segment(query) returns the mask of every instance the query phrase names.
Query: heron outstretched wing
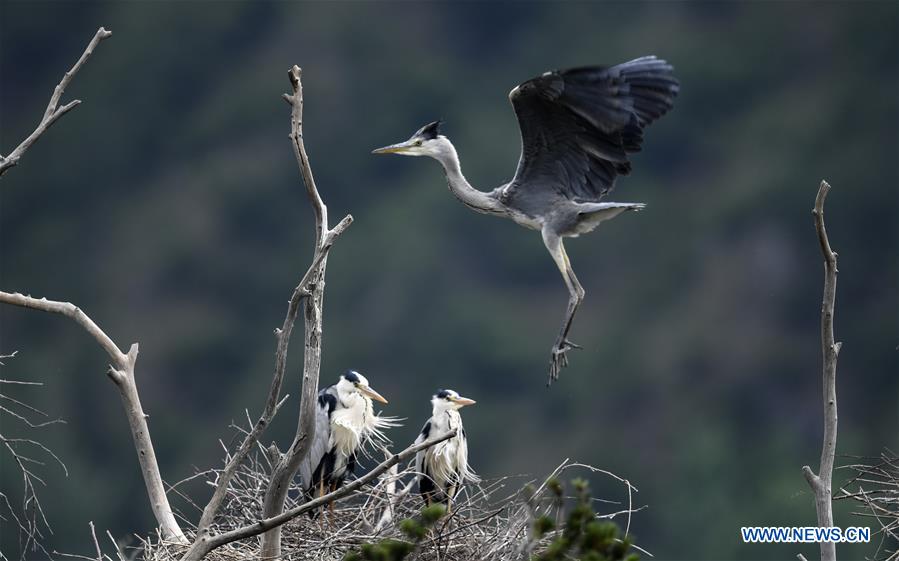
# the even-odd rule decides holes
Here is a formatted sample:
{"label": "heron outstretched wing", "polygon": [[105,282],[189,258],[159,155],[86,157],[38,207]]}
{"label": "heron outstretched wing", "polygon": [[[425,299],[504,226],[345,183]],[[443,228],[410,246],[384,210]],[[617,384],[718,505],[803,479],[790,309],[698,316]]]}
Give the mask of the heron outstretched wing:
{"label": "heron outstretched wing", "polygon": [[522,140],[522,151],[516,174],[505,190],[505,196],[512,198],[537,191],[552,190],[562,197],[580,202],[597,201],[611,190],[618,175],[626,175],[630,170],[629,153],[640,151],[643,128],[669,111],[680,88],[670,64],[652,55],[609,67],[586,67],[545,73],[522,84],[511,91],[509,97],[519,122]]}
{"label": "heron outstretched wing", "polygon": [[329,450],[331,429],[330,424],[330,419],[338,401],[337,387],[333,385],[319,390],[315,421],[315,434],[309,452],[300,464],[298,472],[301,478],[303,488],[308,491],[313,483],[312,479],[315,471],[322,459]]}

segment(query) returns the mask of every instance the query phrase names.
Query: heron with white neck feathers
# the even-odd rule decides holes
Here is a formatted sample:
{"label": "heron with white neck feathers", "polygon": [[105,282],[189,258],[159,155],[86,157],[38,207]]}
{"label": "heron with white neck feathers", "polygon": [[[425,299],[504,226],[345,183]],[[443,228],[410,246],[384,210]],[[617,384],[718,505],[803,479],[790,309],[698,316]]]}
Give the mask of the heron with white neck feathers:
{"label": "heron with white neck feathers", "polygon": [[551,352],[549,383],[557,379],[562,368],[568,365],[566,351],[580,347],[569,340],[568,336],[575,313],[586,293],[574,273],[562,240],[590,232],[602,222],[629,210],[638,211],[645,206],[641,203],[600,202],[612,189],[618,175],[627,175],[632,168],[627,155],[640,151],[645,127],[669,111],[680,88],[670,64],[651,55],[609,67],[587,67],[547,72],[516,87],[509,94],[521,131],[522,152],[515,175],[511,181],[489,192],[477,190],[463,176],[458,155],[452,143],[439,132],[440,122],[433,122],[421,128],[407,141],[374,150],[376,154],[392,153],[410,156],[428,156],[442,163],[450,190],[464,205],[478,212],[509,218],[522,226],[540,231],[545,245],[562,274],[569,292],[569,302],[561,328]]}
{"label": "heron with white neck feathers", "polygon": [[444,434],[454,429],[458,432],[455,436],[417,453],[415,463],[418,474],[419,492],[427,505],[437,502],[447,505],[447,510],[451,509],[451,503],[465,482],[476,483],[481,481],[468,464],[467,436],[463,427],[459,410],[464,407],[475,404],[474,400],[463,397],[453,390],[440,390],[431,398],[432,416],[425,424],[415,443],[421,443],[433,436]]}
{"label": "heron with white neck feathers", "polygon": [[349,370],[338,378],[338,382],[321,390],[318,395],[314,437],[308,453],[298,470],[307,499],[333,491],[340,487],[345,479],[354,473],[358,454],[365,452],[364,445],[371,443],[388,443],[389,439],[383,434],[382,429],[399,426],[396,418],[375,415],[372,400],[387,404],[387,400],[371,387],[366,377],[354,370]]}

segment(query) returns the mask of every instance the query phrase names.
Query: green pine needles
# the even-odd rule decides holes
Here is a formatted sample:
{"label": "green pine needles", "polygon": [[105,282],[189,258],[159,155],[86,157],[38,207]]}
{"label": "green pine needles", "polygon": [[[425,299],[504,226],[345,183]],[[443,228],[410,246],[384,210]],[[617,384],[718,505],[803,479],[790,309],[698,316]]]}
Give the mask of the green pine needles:
{"label": "green pine needles", "polygon": [[[549,535],[552,541],[540,552],[531,558],[535,561],[638,561],[639,557],[636,553],[630,552],[631,542],[629,537],[619,538],[619,527],[614,522],[599,520],[592,507],[588,483],[583,479],[575,479],[571,482],[576,492],[576,504],[571,508],[564,525],[553,537],[552,533],[557,530],[557,523],[550,517],[545,515],[537,517],[533,524],[533,540],[538,541]],[[564,500],[564,486],[556,479],[552,479],[546,485],[560,503]]]}
{"label": "green pine needles", "polygon": [[[531,561],[638,561],[639,557],[632,549],[630,537],[620,537],[620,529],[616,523],[599,519],[593,509],[588,483],[583,479],[575,479],[570,483],[575,492],[574,502],[564,519],[558,521],[547,515],[533,516],[529,541],[526,551],[538,551],[531,556]],[[403,520],[398,524],[404,539],[388,538],[373,544],[364,544],[358,551],[349,553],[344,557],[344,561],[401,561],[407,559],[427,536],[432,528],[444,517],[446,510],[443,505],[435,504],[423,509],[417,517]],[[564,485],[556,478],[547,481],[547,488],[552,494],[560,514],[566,497]]]}
{"label": "green pine needles", "polygon": [[419,516],[415,519],[410,518],[402,520],[399,524],[400,531],[409,541],[389,538],[381,541],[376,544],[365,544],[361,547],[359,552],[351,552],[344,557],[344,561],[399,561],[403,560],[414,551],[419,542],[427,536],[429,529],[435,525],[446,513],[446,507],[441,504],[433,504],[422,509]]}

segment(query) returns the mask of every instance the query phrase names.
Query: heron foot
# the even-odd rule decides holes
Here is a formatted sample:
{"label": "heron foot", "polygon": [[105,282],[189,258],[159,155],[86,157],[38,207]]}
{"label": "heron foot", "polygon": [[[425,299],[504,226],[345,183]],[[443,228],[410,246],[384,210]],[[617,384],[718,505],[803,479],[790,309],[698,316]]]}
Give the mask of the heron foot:
{"label": "heron foot", "polygon": [[547,384],[549,386],[558,379],[562,369],[568,366],[567,351],[574,349],[582,349],[582,346],[575,344],[566,338],[558,341],[553,347],[551,356],[549,378]]}

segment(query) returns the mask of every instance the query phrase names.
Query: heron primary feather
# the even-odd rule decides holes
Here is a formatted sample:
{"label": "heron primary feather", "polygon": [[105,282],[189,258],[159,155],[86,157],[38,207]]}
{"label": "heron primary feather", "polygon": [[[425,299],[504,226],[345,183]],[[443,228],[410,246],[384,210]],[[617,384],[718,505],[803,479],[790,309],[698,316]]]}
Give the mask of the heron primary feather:
{"label": "heron primary feather", "polygon": [[630,155],[642,149],[644,129],[671,109],[680,87],[670,64],[654,56],[647,56],[610,67],[586,67],[546,72],[513,88],[509,95],[521,131],[521,154],[515,174],[509,182],[489,192],[477,190],[464,177],[455,147],[440,131],[440,122],[429,123],[420,129],[407,141],[377,149],[373,153],[431,157],[442,163],[450,190],[463,204],[478,212],[509,218],[522,226],[540,231],[545,245],[561,273],[569,293],[569,301],[561,328],[551,351],[549,383],[557,379],[562,368],[568,365],[567,351],[580,347],[569,340],[568,336],[574,316],[586,293],[574,273],[562,239],[589,233],[601,223],[627,211],[639,211],[645,206],[641,203],[621,203],[602,200],[614,189],[617,177],[631,172]]}

